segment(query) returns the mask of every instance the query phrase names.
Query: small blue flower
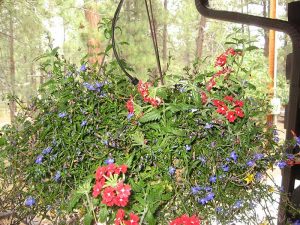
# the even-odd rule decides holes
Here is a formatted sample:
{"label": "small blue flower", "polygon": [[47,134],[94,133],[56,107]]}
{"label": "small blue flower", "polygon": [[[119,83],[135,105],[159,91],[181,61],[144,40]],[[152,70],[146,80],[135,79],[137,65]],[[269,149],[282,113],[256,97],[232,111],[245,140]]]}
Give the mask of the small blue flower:
{"label": "small blue flower", "polygon": [[229,170],[229,166],[228,165],[224,165],[223,164],[222,169],[224,172],[228,172]]}
{"label": "small blue flower", "polygon": [[63,118],[67,116],[67,113],[66,112],[62,112],[58,114],[59,119],[60,118]]}
{"label": "small blue flower", "polygon": [[38,155],[35,161],[36,164],[42,164],[43,158],[44,157],[41,153],[40,155]]}
{"label": "small blue flower", "polygon": [[217,213],[222,213],[223,212],[223,208],[221,207],[216,207],[216,209],[215,209]]}
{"label": "small blue flower", "polygon": [[113,158],[109,158],[107,159],[103,162],[107,165],[113,164],[114,163],[114,159]]}
{"label": "small blue flower", "polygon": [[237,200],[234,205],[233,208],[237,209],[242,207],[243,205],[243,201],[241,200]]}
{"label": "small blue flower", "polygon": [[209,129],[213,128],[213,125],[208,123],[206,123],[204,127],[205,129]]}
{"label": "small blue flower", "polygon": [[49,147],[45,148],[42,152],[42,154],[46,155],[50,153],[52,151],[52,147]]}
{"label": "small blue flower", "polygon": [[191,150],[191,146],[189,145],[185,145],[185,147],[186,151],[190,151]]}
{"label": "small blue flower", "polygon": [[238,157],[235,151],[231,152],[230,156],[234,161],[235,162],[236,162]]}
{"label": "small blue flower", "polygon": [[83,120],[81,124],[81,128],[82,127],[87,125],[87,121],[85,120]]}
{"label": "small blue flower", "polygon": [[103,140],[102,143],[107,146],[108,146],[108,140]]}
{"label": "small blue flower", "polygon": [[295,159],[295,155],[291,154],[286,154],[286,157],[290,160],[294,160]]}
{"label": "small blue flower", "polygon": [[175,174],[176,170],[175,168],[171,166],[170,168],[169,166],[169,174],[172,176]]}
{"label": "small blue flower", "polygon": [[259,160],[263,158],[264,158],[264,154],[258,153],[254,155],[254,160]]}
{"label": "small blue flower", "polygon": [[31,207],[36,204],[36,200],[31,196],[30,196],[25,200],[25,204],[24,202],[25,206],[30,207]]}
{"label": "small blue flower", "polygon": [[97,89],[101,89],[104,85],[104,83],[100,82],[95,82],[95,85]]}
{"label": "small blue flower", "polygon": [[257,173],[256,173],[255,177],[256,181],[261,181],[263,177],[263,174],[259,172]]}
{"label": "small blue flower", "polygon": [[300,146],[300,136],[295,138],[296,142],[297,145]]}
{"label": "small blue flower", "polygon": [[205,187],[204,190],[207,192],[211,192],[212,190],[212,188],[208,186],[209,187]]}
{"label": "small blue flower", "polygon": [[54,178],[53,179],[57,182],[59,182],[61,178],[61,172],[59,171],[58,170],[55,174]]}
{"label": "small blue flower", "polygon": [[294,225],[300,225],[300,220],[296,220],[293,224]]}
{"label": "small blue flower", "polygon": [[199,186],[193,186],[195,187],[191,187],[191,191],[193,195],[197,195],[195,194],[199,193],[199,190],[200,192],[203,188]]}
{"label": "small blue flower", "polygon": [[207,196],[206,197],[207,201],[212,201],[214,199],[215,195],[212,191],[210,194],[209,192]]}
{"label": "small blue flower", "polygon": [[276,136],[273,138],[274,142],[278,143],[280,139],[278,139],[280,138]]}
{"label": "small blue flower", "polygon": [[134,115],[134,113],[128,113],[127,118],[128,120],[132,120],[131,119]]}
{"label": "small blue flower", "polygon": [[277,164],[280,169],[283,169],[286,165],[287,167],[287,163],[284,161],[279,161]]}
{"label": "small blue flower", "polygon": [[275,129],[274,128],[273,133],[274,136],[278,135],[278,131]]}
{"label": "small blue flower", "polygon": [[202,165],[204,165],[206,162],[206,158],[201,156],[198,157],[198,158]]}
{"label": "small blue flower", "polygon": [[202,205],[204,205],[208,202],[206,198],[202,198],[198,200],[198,203]]}
{"label": "small blue flower", "polygon": [[246,164],[248,165],[246,166],[252,167],[256,164],[255,163],[253,160],[249,160]]}
{"label": "small blue flower", "polygon": [[87,69],[85,64],[83,64],[82,66],[81,64],[80,71],[82,71],[83,72],[87,70],[85,69]]}
{"label": "small blue flower", "polygon": [[86,82],[82,84],[84,85],[83,86],[87,88],[87,89],[91,91],[95,91],[96,89],[93,85]]}
{"label": "small blue flower", "polygon": [[217,179],[217,177],[215,176],[211,176],[209,179],[209,180],[211,183],[215,183]]}

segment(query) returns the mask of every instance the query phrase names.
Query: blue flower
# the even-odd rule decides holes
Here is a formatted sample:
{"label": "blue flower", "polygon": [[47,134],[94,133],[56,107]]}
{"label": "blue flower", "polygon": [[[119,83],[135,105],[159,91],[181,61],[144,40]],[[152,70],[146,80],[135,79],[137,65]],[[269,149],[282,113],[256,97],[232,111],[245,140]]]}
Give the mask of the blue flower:
{"label": "blue flower", "polygon": [[107,146],[108,146],[108,140],[103,140],[102,143]]}
{"label": "blue flower", "polygon": [[237,209],[242,207],[243,205],[243,201],[241,200],[237,200],[234,205],[233,207]]}
{"label": "blue flower", "polygon": [[109,158],[107,159],[103,162],[107,165],[113,164],[114,163],[114,159],[113,158]]}
{"label": "blue flower", "polygon": [[252,167],[256,164],[255,163],[253,160],[249,160],[246,164],[248,165],[246,166]]}
{"label": "blue flower", "polygon": [[62,112],[58,114],[59,119],[60,118],[63,118],[67,116],[67,113],[66,112]]}
{"label": "blue flower", "polygon": [[81,127],[86,126],[87,122],[86,120],[83,120],[81,124]]}
{"label": "blue flower", "polygon": [[169,166],[169,173],[171,176],[175,174],[176,170],[175,168],[171,166],[170,168]]}
{"label": "blue flower", "polygon": [[292,154],[286,154],[286,157],[290,160],[294,160],[295,158],[296,157]]}
{"label": "blue flower", "polygon": [[224,165],[223,164],[222,169],[224,172],[228,172],[229,170],[229,166],[228,165]]}
{"label": "blue flower", "polygon": [[35,161],[36,164],[41,164],[43,160],[43,156],[44,157],[41,153],[40,155],[38,155]]}
{"label": "blue flower", "polygon": [[199,190],[200,192],[203,188],[199,186],[193,186],[195,187],[191,187],[191,191],[193,195],[197,195],[195,194],[199,193]]}
{"label": "blue flower", "polygon": [[202,205],[204,205],[208,202],[206,198],[202,198],[198,200],[198,203]]}
{"label": "blue flower", "polygon": [[206,187],[203,189],[207,192],[211,192],[212,190],[212,188],[210,187]]}
{"label": "blue flower", "polygon": [[300,225],[300,220],[296,220],[293,224],[294,225]]}
{"label": "blue flower", "polygon": [[263,177],[263,174],[259,172],[257,174],[256,172],[255,178],[257,181],[261,181]]}
{"label": "blue flower", "polygon": [[208,123],[206,123],[204,127],[205,129],[209,129],[213,128],[213,125]]}
{"label": "blue flower", "polygon": [[131,119],[134,115],[134,113],[128,113],[127,118],[128,120],[132,120]]}
{"label": "blue flower", "polygon": [[274,136],[278,135],[278,132],[275,128],[273,131],[273,135],[276,135]]}
{"label": "blue flower", "polygon": [[191,150],[191,146],[189,145],[185,145],[185,147],[186,151],[190,151]]}
{"label": "blue flower", "polygon": [[93,85],[86,82],[82,84],[84,85],[83,86],[87,88],[87,89],[91,91],[95,91],[96,89]]}
{"label": "blue flower", "polygon": [[82,66],[81,64],[80,71],[82,71],[83,72],[87,70],[85,69],[87,69],[85,64],[83,64]]}
{"label": "blue flower", "polygon": [[298,145],[300,145],[300,136],[295,138],[297,146]]}
{"label": "blue flower", "polygon": [[46,155],[50,153],[52,151],[52,147],[49,147],[45,148],[42,152],[42,154]]}
{"label": "blue flower", "polygon": [[209,180],[211,183],[215,183],[217,179],[217,177],[215,176],[211,176],[209,179]]}
{"label": "blue flower", "polygon": [[280,169],[283,169],[286,165],[287,167],[287,163],[284,161],[279,161],[277,164]]}
{"label": "blue flower", "polygon": [[235,162],[236,162],[238,157],[235,151],[231,152],[230,156],[234,161]]}
{"label": "blue flower", "polygon": [[273,138],[274,142],[278,143],[280,139],[278,139],[280,138],[276,136]]}
{"label": "blue flower", "polygon": [[206,158],[201,156],[198,157],[198,158],[200,161],[203,166],[206,162]]}
{"label": "blue flower", "polygon": [[215,195],[213,192],[212,192],[208,193],[208,195],[206,197],[207,201],[212,201],[214,199]]}
{"label": "blue flower", "polygon": [[25,200],[25,204],[24,202],[25,206],[31,207],[36,204],[36,200],[31,196],[30,196]]}
{"label": "blue flower", "polygon": [[258,153],[254,155],[254,160],[259,160],[263,158],[264,158],[264,154]]}
{"label": "blue flower", "polygon": [[61,177],[61,172],[59,171],[57,171],[53,179],[57,182],[59,182]]}

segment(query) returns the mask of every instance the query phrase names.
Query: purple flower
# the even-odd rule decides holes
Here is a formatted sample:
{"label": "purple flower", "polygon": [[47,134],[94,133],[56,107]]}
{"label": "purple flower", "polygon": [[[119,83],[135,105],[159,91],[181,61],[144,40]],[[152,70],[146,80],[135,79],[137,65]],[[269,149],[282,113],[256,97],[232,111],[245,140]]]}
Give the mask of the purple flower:
{"label": "purple flower", "polygon": [[214,126],[212,124],[208,123],[206,123],[204,127],[206,129],[210,129]]}
{"label": "purple flower", "polygon": [[25,200],[25,204],[24,202],[25,206],[32,207],[34,204],[35,206],[36,200],[31,196],[30,196]]}
{"label": "purple flower", "polygon": [[87,69],[85,64],[83,64],[82,66],[81,64],[80,71],[82,71],[83,72],[87,70],[85,69]]}
{"label": "purple flower", "polygon": [[132,120],[131,119],[134,115],[134,113],[128,113],[127,118],[128,120]]}
{"label": "purple flower", "polygon": [[298,145],[300,145],[300,135],[299,137],[295,137],[296,143]]}
{"label": "purple flower", "polygon": [[229,166],[228,165],[224,165],[223,164],[222,169],[224,172],[228,172],[229,170]]}
{"label": "purple flower", "polygon": [[171,176],[175,174],[176,170],[174,167],[170,166],[169,169],[169,173]]}
{"label": "purple flower", "polygon": [[263,177],[263,174],[259,172],[257,174],[256,172],[255,178],[257,181],[261,181]]}
{"label": "purple flower", "polygon": [[295,158],[296,157],[292,154],[286,154],[286,157],[290,160],[294,160]]}
{"label": "purple flower", "polygon": [[277,164],[280,169],[282,169],[286,166],[287,166],[286,162],[284,161],[279,161]]}
{"label": "purple flower", "polygon": [[276,135],[274,136],[278,135],[278,132],[275,128],[273,131],[273,135]]}
{"label": "purple flower", "polygon": [[235,162],[236,162],[238,157],[235,151],[231,152],[230,156],[234,161]]}
{"label": "purple flower", "polygon": [[215,195],[212,191],[210,194],[209,192],[207,196],[206,197],[207,201],[210,201],[214,199]]}
{"label": "purple flower", "polygon": [[83,86],[87,88],[87,89],[91,91],[95,91],[96,89],[93,85],[86,82],[82,84],[84,85]]}
{"label": "purple flower", "polygon": [[202,205],[204,205],[208,202],[206,198],[202,198],[198,200],[198,203]]}
{"label": "purple flower", "polygon": [[61,177],[61,172],[59,171],[58,170],[55,174],[54,178],[53,179],[57,182],[59,182]]}
{"label": "purple flower", "polygon": [[97,89],[101,89],[104,85],[104,83],[100,82],[95,82],[95,85]]}
{"label": "purple flower", "polygon": [[58,114],[59,119],[60,118],[63,118],[67,116],[67,113],[66,112],[62,112]]}
{"label": "purple flower", "polygon": [[296,220],[293,224],[294,225],[300,225],[300,220]]}
{"label": "purple flower", "polygon": [[113,158],[109,158],[107,159],[103,162],[107,165],[113,164],[114,163],[114,159]]}
{"label": "purple flower", "polygon": [[81,127],[86,126],[87,122],[86,120],[83,120],[81,124]]}
{"label": "purple flower", "polygon": [[237,209],[242,207],[243,205],[243,201],[239,200],[237,200],[234,205],[233,208]]}
{"label": "purple flower", "polygon": [[49,147],[45,148],[42,152],[42,154],[46,155],[50,153],[52,151],[52,147]]}
{"label": "purple flower", "polygon": [[206,162],[206,158],[201,156],[197,158],[200,160],[200,161],[203,166]]}
{"label": "purple flower", "polygon": [[189,145],[185,145],[185,147],[186,151],[190,151],[191,150],[191,146]]}
{"label": "purple flower", "polygon": [[44,157],[41,153],[40,155],[38,155],[35,161],[36,164],[41,164],[43,160],[43,156]]}
{"label": "purple flower", "polygon": [[264,154],[258,153],[254,155],[254,160],[259,160],[263,158],[264,158]]}
{"label": "purple flower", "polygon": [[211,146],[213,149],[216,145],[216,142],[211,142]]}
{"label": "purple flower", "polygon": [[193,195],[195,195],[200,191],[203,189],[199,186],[195,186],[191,188],[191,191]]}
{"label": "purple flower", "polygon": [[212,190],[212,188],[210,187],[206,187],[203,189],[207,192],[211,192]]}
{"label": "purple flower", "polygon": [[215,183],[217,179],[217,177],[215,176],[211,176],[209,179],[209,180],[211,183]]}
{"label": "purple flower", "polygon": [[273,138],[274,142],[278,143],[280,139],[278,139],[280,138],[276,136]]}
{"label": "purple flower", "polygon": [[255,163],[253,160],[249,160],[247,163],[247,166],[252,167],[256,164]]}

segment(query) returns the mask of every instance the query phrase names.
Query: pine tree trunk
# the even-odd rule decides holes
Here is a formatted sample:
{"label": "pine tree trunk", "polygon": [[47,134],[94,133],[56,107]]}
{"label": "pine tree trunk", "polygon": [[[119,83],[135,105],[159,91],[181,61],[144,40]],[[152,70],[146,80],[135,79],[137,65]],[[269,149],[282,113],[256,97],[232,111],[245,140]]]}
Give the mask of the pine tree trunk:
{"label": "pine tree trunk", "polygon": [[[167,61],[167,19],[165,19],[163,29],[163,48],[162,57],[164,65],[164,70],[166,69]],[[165,15],[169,14],[168,13],[168,0],[164,0],[164,3]]]}
{"label": "pine tree trunk", "polygon": [[[268,29],[264,29],[264,41],[265,39],[264,48],[264,54],[267,58],[269,54],[269,31]],[[268,5],[269,1],[270,0],[262,0],[263,8],[263,15],[264,17],[268,17],[269,15],[269,6],[268,8],[269,4]]]}
{"label": "pine tree trunk", "polygon": [[207,19],[203,16],[201,16],[199,24],[198,32],[198,36],[196,45],[197,53],[197,57],[200,59],[202,57],[203,53],[203,47],[205,31],[206,23]]}
{"label": "pine tree trunk", "polygon": [[[10,33],[9,42],[9,51],[10,55],[9,58],[10,64],[10,90],[13,97],[15,94],[15,68],[14,49],[14,33],[13,18],[11,13],[10,12],[9,27],[9,35]],[[10,115],[11,122],[13,122],[15,118],[16,108],[16,103],[12,98],[9,103]]]}

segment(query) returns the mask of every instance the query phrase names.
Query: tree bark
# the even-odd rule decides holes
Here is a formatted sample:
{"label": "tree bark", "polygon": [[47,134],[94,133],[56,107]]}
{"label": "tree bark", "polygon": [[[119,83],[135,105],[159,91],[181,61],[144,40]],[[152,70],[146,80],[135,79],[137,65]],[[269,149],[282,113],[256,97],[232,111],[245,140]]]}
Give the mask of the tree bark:
{"label": "tree bark", "polygon": [[204,40],[205,30],[207,19],[203,16],[201,16],[199,24],[198,32],[198,36],[196,45],[197,53],[197,57],[200,59],[202,57],[203,53],[203,46]]}
{"label": "tree bark", "polygon": [[10,33],[9,42],[9,49],[10,73],[10,87],[11,95],[12,95],[9,103],[10,115],[11,122],[13,122],[15,118],[16,108],[16,103],[13,99],[15,94],[15,67],[14,48],[14,27],[12,14],[10,12],[9,27],[9,35]]}
{"label": "tree bark", "polygon": [[98,6],[96,2],[95,4],[86,6],[85,9],[85,17],[88,22],[89,26],[89,35],[87,44],[88,48],[89,63],[92,64],[98,63],[100,66],[103,57],[98,54],[101,52],[101,45],[100,41],[97,36],[98,30],[98,25],[100,21],[100,16],[98,12],[97,11]]}
{"label": "tree bark", "polygon": [[[164,21],[163,32],[163,48],[162,57],[164,66],[164,70],[166,69],[167,63],[167,21],[166,17]],[[168,15],[168,0],[164,0],[164,7],[165,13],[163,14]]]}

